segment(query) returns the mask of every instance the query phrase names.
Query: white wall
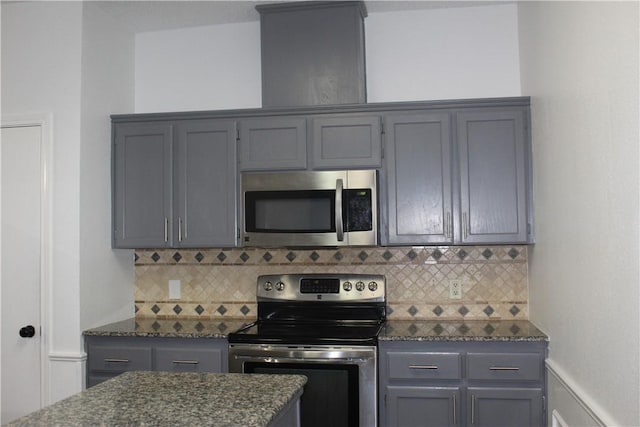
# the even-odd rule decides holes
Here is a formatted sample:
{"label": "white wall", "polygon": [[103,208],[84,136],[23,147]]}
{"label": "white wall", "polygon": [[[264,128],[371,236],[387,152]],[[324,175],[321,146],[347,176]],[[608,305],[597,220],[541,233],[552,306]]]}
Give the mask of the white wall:
{"label": "white wall", "polygon": [[[572,394],[592,410],[597,421],[611,425],[640,426],[640,394],[639,351],[640,347],[638,222],[639,216],[639,88],[639,2],[528,2],[519,4],[519,25],[523,93],[532,95],[532,118],[535,210],[537,241],[530,254],[530,318],[550,335],[550,365],[567,387],[553,392],[558,396]],[[572,415],[577,408],[569,399],[559,398],[550,402],[550,412],[556,408],[570,425],[580,425],[584,420]]]}
{"label": "white wall", "polygon": [[368,102],[383,102],[488,97],[521,96],[518,42],[517,8],[515,4],[379,13],[371,13],[365,21]]}
{"label": "white wall", "polygon": [[80,328],[87,329],[133,316],[133,293],[134,271],[132,250],[111,250],[112,227],[111,220],[111,136],[110,114],[132,111],[134,103],[134,34],[125,30],[101,9],[91,2],[86,2],[83,10],[81,111],[80,182]]}
{"label": "white wall", "polygon": [[[67,388],[67,384],[58,382],[62,368],[58,370],[58,355],[79,359],[81,346],[78,328],[79,310],[79,196],[80,114],[80,66],[82,5],[78,3],[25,3],[2,4],[2,115],[9,115],[53,113],[53,137],[50,145],[53,152],[53,196],[53,228],[51,237],[52,247],[51,259],[52,267],[49,320],[45,325],[49,340],[48,356],[49,362],[50,395],[56,400],[69,392],[56,387]],[[68,374],[73,382],[79,381],[81,372],[75,365]],[[75,384],[71,388],[78,389]]]}
{"label": "white wall", "polygon": [[[370,14],[365,20],[368,102],[514,96],[521,95],[520,84],[516,4]],[[261,107],[260,33],[259,21],[175,30],[141,33],[136,36],[135,112],[149,112],[252,108]]]}
{"label": "white wall", "polygon": [[[110,58],[100,58],[101,52],[92,52],[85,62],[82,58],[84,49],[105,48],[100,39],[105,32],[95,15],[87,21],[88,26],[98,25],[97,29],[83,28],[83,2],[2,2],[2,114],[11,117],[34,114],[51,114],[53,131],[50,143],[53,158],[51,187],[53,191],[51,254],[52,273],[48,320],[44,325],[48,340],[48,399],[53,402],[81,390],[84,373],[82,332],[83,326],[110,316],[106,311],[113,310],[112,316],[125,314],[120,306],[125,296],[130,297],[133,291],[133,267],[124,263],[122,258],[114,254],[110,256],[105,221],[110,212],[106,208],[109,188],[108,173],[110,136],[108,115],[110,107],[132,109],[132,97],[122,98],[116,106],[111,99],[132,87],[123,74],[107,76],[108,70],[98,71]],[[80,316],[85,303],[88,310],[102,304],[102,310]],[[126,295],[118,295],[127,285],[131,290]],[[93,99],[93,95],[103,97],[106,105],[100,105],[101,99]],[[118,52],[113,60],[123,66]],[[92,291],[84,293],[84,286],[95,287]],[[83,46],[83,29],[89,35]],[[114,289],[98,289],[107,286],[112,281]],[[132,313],[132,303],[129,298],[129,317]],[[100,253],[89,253],[99,247]],[[128,66],[133,75],[131,59]]]}
{"label": "white wall", "polygon": [[260,22],[249,22],[136,34],[135,65],[135,112],[148,112],[256,108],[261,107]]}

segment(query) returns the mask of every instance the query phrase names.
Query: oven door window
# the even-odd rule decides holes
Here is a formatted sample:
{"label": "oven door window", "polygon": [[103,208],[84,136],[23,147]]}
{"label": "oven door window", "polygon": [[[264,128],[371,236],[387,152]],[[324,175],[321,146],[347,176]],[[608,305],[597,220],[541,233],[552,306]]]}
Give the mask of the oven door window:
{"label": "oven door window", "polygon": [[284,363],[244,362],[244,373],[275,374],[295,374],[307,376],[308,380],[301,398],[301,426],[306,427],[355,427],[359,425],[359,388],[358,365],[351,365],[300,363]]}
{"label": "oven door window", "polygon": [[336,231],[335,216],[335,190],[307,190],[303,191],[251,191],[245,193],[245,219],[247,232],[276,233],[323,233]]}

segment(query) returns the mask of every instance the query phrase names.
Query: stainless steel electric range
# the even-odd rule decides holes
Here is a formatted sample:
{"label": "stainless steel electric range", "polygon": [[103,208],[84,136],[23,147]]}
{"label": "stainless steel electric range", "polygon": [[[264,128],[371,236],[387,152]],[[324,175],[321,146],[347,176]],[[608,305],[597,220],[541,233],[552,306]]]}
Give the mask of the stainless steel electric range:
{"label": "stainless steel electric range", "polygon": [[377,338],[386,317],[386,281],[383,275],[339,274],[291,274],[259,276],[257,282],[258,317],[256,321],[229,335],[229,372],[250,373],[293,373],[305,375],[308,379],[301,401],[301,423],[303,427],[326,426],[373,427],[377,426]]}

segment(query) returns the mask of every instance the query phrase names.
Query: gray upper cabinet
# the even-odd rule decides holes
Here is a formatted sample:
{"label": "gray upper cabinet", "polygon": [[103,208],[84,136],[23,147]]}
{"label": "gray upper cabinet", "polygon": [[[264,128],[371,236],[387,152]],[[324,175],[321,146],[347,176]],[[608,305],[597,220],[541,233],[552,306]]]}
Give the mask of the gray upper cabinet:
{"label": "gray upper cabinet", "polygon": [[114,125],[114,169],[113,173],[114,239],[113,246],[117,248],[141,248],[234,246],[236,242],[236,139],[235,122],[231,120],[187,120],[174,122],[123,123]]}
{"label": "gray upper cabinet", "polygon": [[389,244],[448,244],[527,243],[531,241],[530,221],[531,215],[531,199],[529,173],[530,151],[527,131],[528,109],[523,107],[453,110],[449,113],[390,114],[385,117],[386,156],[385,165],[388,229],[383,231]]}
{"label": "gray upper cabinet", "polygon": [[262,106],[267,107],[281,107],[362,103],[366,102],[364,18],[367,12],[363,2],[347,1],[325,2],[291,2],[262,5],[256,7],[260,15],[261,26],[262,88]]}
{"label": "gray upper cabinet", "polygon": [[482,243],[502,243],[527,242],[528,226],[527,216],[526,147],[525,118],[523,109],[461,112],[457,114],[457,123],[460,175],[461,242],[473,244]]}
{"label": "gray upper cabinet", "polygon": [[170,222],[172,201],[171,185],[172,177],[172,152],[173,128],[171,124],[163,123],[141,123],[131,124],[127,123],[116,126],[114,130],[114,142],[113,159],[114,165],[113,184],[113,207],[114,247],[121,248],[150,247],[165,247],[171,228]]}
{"label": "gray upper cabinet", "polygon": [[452,239],[452,229],[451,133],[450,115],[446,113],[422,114],[409,113],[389,115],[385,118],[386,152],[386,165],[388,213],[388,244],[419,244],[449,243]]}
{"label": "gray upper cabinet", "polygon": [[174,184],[174,205],[173,228],[178,231],[174,234],[174,247],[203,247],[215,245],[235,246],[236,237],[236,198],[237,186],[235,122],[230,120],[202,120],[180,122],[176,124],[176,148]]}
{"label": "gray upper cabinet", "polygon": [[312,146],[311,150],[312,156],[311,161],[313,169],[326,169],[341,168],[345,169],[362,168],[377,168],[381,166],[381,119],[379,115],[368,116],[342,116],[316,117],[312,119]]}
{"label": "gray upper cabinet", "polygon": [[241,120],[239,126],[240,148],[240,167],[242,171],[286,170],[307,169],[307,158],[306,117],[267,117],[265,118],[252,118]]}

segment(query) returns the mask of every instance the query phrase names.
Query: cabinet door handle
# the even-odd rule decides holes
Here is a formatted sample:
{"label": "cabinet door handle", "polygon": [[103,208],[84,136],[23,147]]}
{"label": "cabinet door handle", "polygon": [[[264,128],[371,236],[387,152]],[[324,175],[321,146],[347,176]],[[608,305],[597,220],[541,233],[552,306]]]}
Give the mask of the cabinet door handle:
{"label": "cabinet door handle", "polygon": [[453,396],[453,425],[455,425],[457,423],[456,418],[456,395],[455,393],[451,396]]}
{"label": "cabinet door handle", "polygon": [[515,367],[497,366],[491,366],[490,365],[489,370],[494,371],[519,371],[520,368],[519,367]]}
{"label": "cabinet door handle", "polygon": [[446,239],[447,238],[451,238],[452,231],[451,214],[450,212],[447,212],[446,215],[445,234]]}
{"label": "cabinet door handle", "polygon": [[164,219],[164,241],[165,243],[168,242],[168,219],[166,216]]}
{"label": "cabinet door handle", "polygon": [[475,399],[476,399],[475,395],[472,395],[471,404],[471,413],[472,411],[471,418],[471,423],[474,424],[475,424]]}
{"label": "cabinet door handle", "polygon": [[129,363],[130,361],[131,360],[127,359],[109,358],[104,358],[104,362],[109,363]]}
{"label": "cabinet door handle", "polygon": [[182,219],[180,216],[178,219],[178,241],[181,242],[182,242],[183,238],[182,231]]}
{"label": "cabinet door handle", "polygon": [[436,370],[438,369],[438,365],[408,365],[409,369],[419,369]]}
{"label": "cabinet door handle", "polygon": [[467,239],[468,233],[469,228],[467,222],[467,216],[468,216],[466,212],[463,212],[463,220],[462,218],[463,226],[463,238],[466,239]]}
{"label": "cabinet door handle", "polygon": [[199,363],[199,361],[195,360],[175,360],[171,363],[175,364],[194,365],[200,364]]}

